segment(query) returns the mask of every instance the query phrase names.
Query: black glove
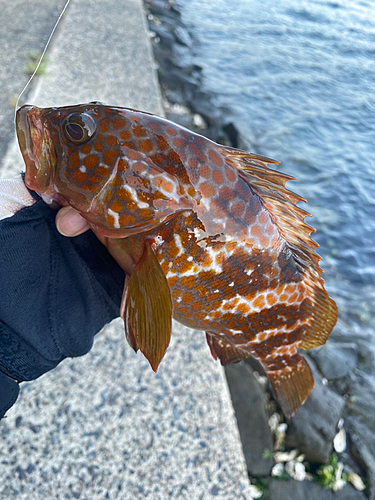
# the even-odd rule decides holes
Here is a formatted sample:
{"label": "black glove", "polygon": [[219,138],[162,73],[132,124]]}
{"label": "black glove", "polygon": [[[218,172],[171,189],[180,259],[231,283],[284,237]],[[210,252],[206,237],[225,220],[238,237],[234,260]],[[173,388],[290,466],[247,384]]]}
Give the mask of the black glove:
{"label": "black glove", "polygon": [[57,230],[55,224],[55,211],[50,208],[34,193],[28,191],[20,178],[0,182],[0,419],[17,399],[19,388],[16,381],[32,380],[57,366],[64,358],[84,355],[92,347],[94,335],[106,324],[119,315],[119,310],[125,277],[124,273],[104,247],[90,230],[79,236],[72,238],[63,237]]}

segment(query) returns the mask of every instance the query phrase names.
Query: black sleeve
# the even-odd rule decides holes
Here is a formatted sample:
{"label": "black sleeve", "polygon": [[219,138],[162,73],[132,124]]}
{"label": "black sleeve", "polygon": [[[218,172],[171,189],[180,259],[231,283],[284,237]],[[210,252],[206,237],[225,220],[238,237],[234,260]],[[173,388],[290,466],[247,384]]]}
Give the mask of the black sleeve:
{"label": "black sleeve", "polygon": [[31,380],[52,369],[64,358],[83,355],[91,349],[94,335],[107,323],[118,316],[125,276],[122,270],[91,231],[74,238],[68,238],[59,234],[55,226],[55,212],[39,198],[34,205],[22,209],[13,216],[0,221],[0,372],[0,410],[5,412],[17,397],[18,384],[3,375],[4,374],[18,381]]}
{"label": "black sleeve", "polygon": [[3,418],[5,414],[8,410],[15,402],[18,396],[19,392],[19,384],[13,380],[9,378],[4,374],[0,371],[0,419]]}

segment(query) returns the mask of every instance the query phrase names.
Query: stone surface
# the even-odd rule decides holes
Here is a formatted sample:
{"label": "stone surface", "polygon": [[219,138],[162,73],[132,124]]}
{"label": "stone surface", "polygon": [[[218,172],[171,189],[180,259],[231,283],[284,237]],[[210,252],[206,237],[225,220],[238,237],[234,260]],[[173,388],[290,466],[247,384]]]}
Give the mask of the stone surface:
{"label": "stone surface", "polygon": [[309,355],[313,358],[322,374],[329,380],[340,378],[345,376],[357,366],[358,354],[358,346],[354,343],[330,342],[329,340],[325,345],[317,349],[309,351]]}
{"label": "stone surface", "polygon": [[[84,357],[66,361],[34,382],[21,384],[21,397],[0,424],[0,498],[26,500],[79,498],[83,499],[144,499],[163,500],[170,498],[206,500],[211,498],[251,500],[250,486],[233,410],[222,367],[212,359],[203,334],[174,324],[171,345],[157,373],[153,373],[143,356],[135,353],[126,345],[122,321],[114,321],[98,335],[91,352]],[[159,114],[163,112],[141,0],[72,0],[49,52],[48,76],[39,80],[28,102],[39,106],[63,105],[96,100],[116,105],[134,107]],[[7,156],[1,174],[7,177],[22,170],[23,165],[15,144]]]}
{"label": "stone surface", "polygon": [[356,490],[349,484],[345,485],[343,489],[333,492],[324,488],[319,485],[312,482],[306,481],[301,482],[292,480],[283,481],[272,479],[270,483],[268,500],[366,500],[364,493]]}
{"label": "stone surface", "polygon": [[367,476],[367,494],[370,500],[375,500],[375,390],[372,377],[362,372],[358,372],[356,380],[352,383],[351,390],[352,396],[348,399],[347,406],[347,424],[351,439],[351,450],[357,460],[366,472]]}
{"label": "stone surface", "polygon": [[315,463],[324,463],[328,461],[332,448],[332,443],[337,431],[337,425],[343,409],[344,404],[344,400],[330,389],[328,386],[322,383],[322,379],[313,363],[309,359],[309,363],[312,370],[315,382],[315,387],[305,403],[296,415],[290,420],[286,437],[286,446],[299,449],[306,457],[307,461]]}
{"label": "stone surface", "polygon": [[[27,0],[0,0],[0,66],[1,70],[0,76],[0,159],[6,153],[9,143],[14,137],[14,126],[13,122],[14,112],[14,102],[25,85],[30,75],[23,69],[27,66],[29,53],[41,53],[44,45],[65,2],[58,0],[49,0],[45,1],[35,0],[31,2]],[[33,83],[26,93],[25,98],[33,87]]]}
{"label": "stone surface", "polygon": [[300,481],[302,482],[291,480],[285,481],[272,479],[270,483],[268,500],[333,500],[333,496],[331,491],[324,489],[318,485],[308,481]]}
{"label": "stone surface", "polygon": [[238,425],[243,450],[249,474],[253,476],[264,476],[270,473],[272,466],[272,460],[267,460],[262,457],[263,450],[273,451],[273,437],[267,422],[267,417],[264,405],[265,395],[264,390],[254,376],[252,368],[248,364],[242,363],[225,366],[225,371]]}
{"label": "stone surface", "polygon": [[171,499],[191,500],[228,499],[251,500],[249,484],[234,415],[222,367],[212,359],[203,332],[195,332],[174,323],[172,342],[156,375],[140,353],[135,354],[125,341],[122,321],[116,319],[96,337],[93,349],[84,357],[64,360],[56,369],[29,383],[23,383],[20,399],[0,424],[0,499],[29,500],[78,498],[95,500],[104,499],[161,500]]}

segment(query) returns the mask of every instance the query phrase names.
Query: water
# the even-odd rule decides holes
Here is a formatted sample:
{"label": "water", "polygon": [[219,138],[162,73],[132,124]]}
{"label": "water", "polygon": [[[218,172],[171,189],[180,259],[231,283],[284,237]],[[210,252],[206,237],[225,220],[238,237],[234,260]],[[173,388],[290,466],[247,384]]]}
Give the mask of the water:
{"label": "water", "polygon": [[278,2],[271,0],[177,0],[184,21],[194,36],[195,62],[203,68],[204,90],[215,93],[217,103],[232,109],[234,121],[245,137],[252,151],[277,159],[282,162],[280,169],[297,177],[298,181],[289,183],[288,187],[308,199],[306,209],[314,215],[309,222],[318,230],[314,238],[319,244],[326,287],[339,306],[339,320],[337,328],[342,335],[374,337],[375,325],[375,3],[368,1],[287,0]]}

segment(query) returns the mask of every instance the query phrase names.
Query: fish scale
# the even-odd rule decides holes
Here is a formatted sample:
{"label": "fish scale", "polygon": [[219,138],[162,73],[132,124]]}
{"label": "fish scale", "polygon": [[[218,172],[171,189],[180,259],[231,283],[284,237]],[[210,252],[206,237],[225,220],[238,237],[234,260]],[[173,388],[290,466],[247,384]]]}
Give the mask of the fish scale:
{"label": "fish scale", "polygon": [[306,399],[313,386],[311,371],[298,349],[316,347],[326,341],[336,321],[337,307],[324,289],[315,242],[309,237],[313,229],[303,221],[307,213],[296,205],[302,198],[285,188],[285,183],[293,178],[266,166],[276,161],[217,144],[162,118],[135,110],[109,107],[97,102],[83,105],[41,109],[26,105],[17,112],[17,134],[26,166],[25,181],[29,188],[67,202],[87,219],[127,275],[121,309],[128,341],[135,350],[141,349],[155,371],[169,344],[172,317],[191,328],[204,330],[213,357],[225,364],[254,356],[263,364],[276,396],[286,416],[291,417]]}

